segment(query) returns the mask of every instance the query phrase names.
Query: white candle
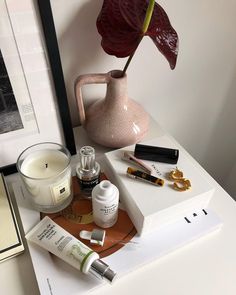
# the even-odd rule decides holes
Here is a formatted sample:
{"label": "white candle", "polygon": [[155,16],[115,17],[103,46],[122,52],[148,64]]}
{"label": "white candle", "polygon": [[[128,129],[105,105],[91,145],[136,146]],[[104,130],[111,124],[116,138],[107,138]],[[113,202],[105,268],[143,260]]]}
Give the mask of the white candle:
{"label": "white candle", "polygon": [[46,148],[50,145],[60,146],[61,145],[45,143],[45,149],[43,144],[35,145],[31,151],[31,148],[26,149],[27,153],[23,152],[18,160],[17,166],[27,189],[31,196],[31,200],[36,209],[43,212],[55,212],[59,211],[69,204],[72,198],[71,181],[70,155],[58,149]]}
{"label": "white candle", "polygon": [[33,153],[26,158],[22,164],[21,169],[22,173],[31,178],[41,179],[55,176],[56,175],[65,169],[68,164],[68,157],[64,154],[59,151],[55,150],[43,150],[41,151],[37,151]]}

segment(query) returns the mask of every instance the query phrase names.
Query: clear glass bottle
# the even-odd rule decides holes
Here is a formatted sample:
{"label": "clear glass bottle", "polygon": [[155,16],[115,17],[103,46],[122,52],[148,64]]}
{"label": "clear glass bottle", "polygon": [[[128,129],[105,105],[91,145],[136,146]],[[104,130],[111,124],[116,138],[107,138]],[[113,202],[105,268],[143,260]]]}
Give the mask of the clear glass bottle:
{"label": "clear glass bottle", "polygon": [[91,193],[93,188],[100,182],[100,166],[95,160],[95,150],[93,147],[89,146],[85,146],[80,149],[80,161],[76,168],[76,172],[77,176],[80,186],[80,188],[84,195],[88,197],[91,197]]}

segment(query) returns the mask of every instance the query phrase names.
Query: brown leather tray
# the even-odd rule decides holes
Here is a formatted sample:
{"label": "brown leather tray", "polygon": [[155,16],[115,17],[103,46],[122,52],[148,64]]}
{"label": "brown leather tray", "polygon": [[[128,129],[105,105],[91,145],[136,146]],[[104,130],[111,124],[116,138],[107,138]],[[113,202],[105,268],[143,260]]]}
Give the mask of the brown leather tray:
{"label": "brown leather tray", "polygon": [[[106,235],[104,245],[102,246],[90,244],[89,240],[82,240],[79,236],[80,231],[83,230],[91,231],[96,228],[99,229],[100,227],[96,225],[93,221],[92,208],[92,203],[91,199],[86,199],[81,192],[76,176],[72,178],[73,186],[74,197],[71,203],[68,207],[61,211],[57,213],[51,214],[47,214],[41,213],[41,218],[47,215],[57,223],[81,241],[99,254],[101,258],[112,254],[120,249],[128,242],[132,239],[137,232],[132,222],[126,212],[125,210],[119,209],[118,216],[118,220],[115,225],[110,228],[105,229],[106,231]],[[105,175],[101,174],[101,179],[107,179]]]}

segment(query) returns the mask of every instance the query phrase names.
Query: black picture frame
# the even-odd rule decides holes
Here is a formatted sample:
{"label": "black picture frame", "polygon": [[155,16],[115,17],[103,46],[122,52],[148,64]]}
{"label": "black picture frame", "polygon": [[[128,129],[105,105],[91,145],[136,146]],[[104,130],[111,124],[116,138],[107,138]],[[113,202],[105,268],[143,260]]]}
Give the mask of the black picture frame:
{"label": "black picture frame", "polygon": [[76,149],[73,132],[69,108],[67,95],[64,78],[59,50],[56,33],[54,21],[51,6],[50,0],[38,0],[38,6],[43,30],[48,54],[49,60],[54,82],[58,103],[64,134],[66,145],[69,150],[71,154],[76,154]]}
{"label": "black picture frame", "polygon": [[73,129],[71,121],[70,113],[65,83],[62,67],[60,54],[59,50],[54,22],[50,0],[38,0],[38,4],[42,25],[50,64],[53,77],[56,94],[57,96],[59,109],[62,121],[62,128],[63,128],[66,145],[72,155],[76,154],[76,148],[74,138]]}
{"label": "black picture frame", "polygon": [[[42,28],[44,33],[45,41],[49,60],[54,83],[57,100],[58,107],[61,120],[63,133],[64,137],[65,145],[72,155],[76,154],[76,147],[75,142],[68,101],[65,84],[61,61],[54,22],[51,6],[50,0],[38,0],[38,4],[39,12],[41,19]],[[15,163],[6,166],[0,167],[0,173],[7,175],[17,172],[16,165]]]}

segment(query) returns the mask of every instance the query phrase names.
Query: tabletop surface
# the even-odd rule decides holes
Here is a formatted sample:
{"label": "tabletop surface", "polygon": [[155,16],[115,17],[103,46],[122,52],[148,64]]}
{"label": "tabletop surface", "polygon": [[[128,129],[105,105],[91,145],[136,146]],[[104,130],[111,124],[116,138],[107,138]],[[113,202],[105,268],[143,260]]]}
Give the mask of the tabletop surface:
{"label": "tabletop surface", "polygon": [[[209,208],[213,209],[223,221],[223,226],[220,231],[211,234],[177,250],[137,270],[118,280],[112,285],[106,284],[93,294],[129,294],[159,294],[170,295],[177,294],[181,295],[188,294],[204,294],[225,295],[236,294],[235,272],[236,266],[236,203],[210,175],[187,153],[197,168],[202,170],[208,180],[215,188],[215,192],[209,205]],[[0,294],[15,295],[23,295],[39,294],[39,291],[27,244],[25,253],[4,262],[0,264]],[[98,161],[102,159],[102,155],[111,149],[103,148],[91,142],[87,137],[84,130],[80,127],[74,129],[76,141],[77,150],[84,145],[93,145],[97,153],[97,157]],[[165,133],[155,121],[152,121],[150,130],[147,139],[156,137]],[[11,184],[16,180],[16,175],[7,176],[7,181],[11,188]],[[78,161],[78,155],[74,155],[72,163],[74,167]]]}

